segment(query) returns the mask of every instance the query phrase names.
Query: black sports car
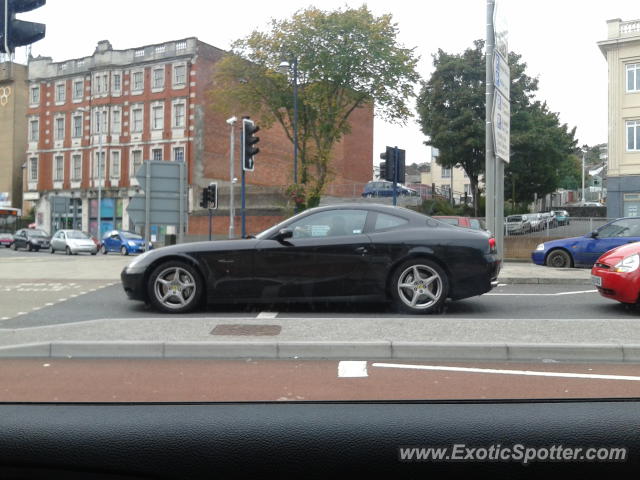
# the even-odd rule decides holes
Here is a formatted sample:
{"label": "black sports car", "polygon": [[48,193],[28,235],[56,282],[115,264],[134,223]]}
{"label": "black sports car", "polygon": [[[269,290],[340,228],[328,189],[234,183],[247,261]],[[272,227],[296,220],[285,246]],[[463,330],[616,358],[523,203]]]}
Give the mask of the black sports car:
{"label": "black sports car", "polygon": [[495,240],[483,232],[452,226],[407,209],[380,205],[351,205],[311,208],[249,239],[181,244],[147,252],[134,260],[123,270],[121,277],[125,291],[130,298],[148,302],[158,310],[175,313],[191,311],[203,302],[266,302],[271,303],[319,300],[326,301],[392,301],[408,313],[424,313],[437,310],[447,298],[460,299],[485,293],[495,286],[500,265],[495,248]]}

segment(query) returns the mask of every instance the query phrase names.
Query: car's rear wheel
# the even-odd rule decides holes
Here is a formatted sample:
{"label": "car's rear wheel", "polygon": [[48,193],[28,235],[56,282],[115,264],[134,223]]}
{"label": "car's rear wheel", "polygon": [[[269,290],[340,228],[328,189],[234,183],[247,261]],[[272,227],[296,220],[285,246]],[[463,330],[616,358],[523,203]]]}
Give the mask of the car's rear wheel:
{"label": "car's rear wheel", "polygon": [[125,246],[122,246],[120,250],[121,255],[126,256],[124,255],[129,255],[129,252]]}
{"label": "car's rear wheel", "polygon": [[169,313],[183,313],[191,311],[197,307],[203,294],[204,284],[199,274],[193,266],[177,261],[172,261],[159,265],[152,273],[147,283],[148,297],[153,307],[161,311]]}
{"label": "car's rear wheel", "polygon": [[434,262],[426,259],[415,259],[402,263],[395,271],[392,278],[392,295],[396,305],[402,310],[411,313],[427,313],[439,310],[447,298],[449,287],[448,277],[441,267]]}
{"label": "car's rear wheel", "polygon": [[546,265],[551,267],[558,268],[570,268],[572,265],[572,260],[570,254],[563,250],[554,250],[549,253],[546,259]]}
{"label": "car's rear wheel", "polygon": [[53,246],[51,244],[50,249],[50,253],[53,254],[55,253],[55,250]]}
{"label": "car's rear wheel", "polygon": [[72,254],[71,250],[69,246],[68,245],[65,249],[65,251],[66,255],[70,256]]}
{"label": "car's rear wheel", "polygon": [[12,246],[14,251],[17,251],[18,249],[17,243],[14,242]]}
{"label": "car's rear wheel", "polygon": [[31,242],[27,243],[27,249],[30,253],[33,249],[32,244],[30,243]]}

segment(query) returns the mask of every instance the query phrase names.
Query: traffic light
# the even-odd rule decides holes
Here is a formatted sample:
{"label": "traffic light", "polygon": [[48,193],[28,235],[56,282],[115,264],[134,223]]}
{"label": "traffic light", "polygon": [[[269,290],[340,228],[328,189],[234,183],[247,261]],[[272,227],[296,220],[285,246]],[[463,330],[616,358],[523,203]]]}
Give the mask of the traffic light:
{"label": "traffic light", "polygon": [[28,45],[40,40],[45,37],[46,27],[44,24],[19,20],[14,17],[18,13],[28,12],[41,7],[46,4],[46,0],[0,0],[0,53],[13,53],[16,47]]}
{"label": "traffic light", "polygon": [[254,135],[261,129],[253,121],[248,118],[243,118],[242,131],[242,156],[243,170],[248,171],[254,171],[254,156],[258,154],[260,150],[255,146],[259,141],[259,137]]}
{"label": "traffic light", "polygon": [[207,208],[212,209],[217,209],[218,203],[217,183],[212,183],[207,187],[208,193],[208,204]]}
{"label": "traffic light", "polygon": [[207,209],[209,205],[209,193],[210,195],[209,187],[207,187],[202,190],[202,194],[200,203],[200,207],[204,209]]}
{"label": "traffic light", "polygon": [[393,158],[392,152],[390,155],[389,149],[392,147],[387,147],[385,152],[381,153],[379,157],[383,160],[380,164],[379,178],[387,181],[388,177],[389,164]]}
{"label": "traffic light", "polygon": [[[380,154],[380,158],[385,161],[380,163],[380,178],[389,181],[396,181],[399,183],[405,183],[405,150],[387,146],[385,152]],[[396,164],[398,169],[397,175],[394,179],[395,174]],[[396,160],[396,151],[398,156],[397,161]]]}

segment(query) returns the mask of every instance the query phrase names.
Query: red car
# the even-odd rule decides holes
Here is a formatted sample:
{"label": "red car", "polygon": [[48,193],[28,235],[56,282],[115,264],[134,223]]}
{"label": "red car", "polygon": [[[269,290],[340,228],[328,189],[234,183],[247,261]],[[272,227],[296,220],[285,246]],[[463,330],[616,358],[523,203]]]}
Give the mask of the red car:
{"label": "red car", "polygon": [[640,291],[640,242],[634,242],[609,250],[598,258],[591,271],[591,277],[593,282],[602,296],[627,304],[635,304],[639,301]]}
{"label": "red car", "polygon": [[449,224],[472,229],[477,230],[486,230],[484,224],[483,220],[468,217],[458,216],[435,216],[431,217]]}
{"label": "red car", "polygon": [[0,233],[0,246],[5,246],[6,248],[10,248],[13,243],[13,235],[8,233]]}

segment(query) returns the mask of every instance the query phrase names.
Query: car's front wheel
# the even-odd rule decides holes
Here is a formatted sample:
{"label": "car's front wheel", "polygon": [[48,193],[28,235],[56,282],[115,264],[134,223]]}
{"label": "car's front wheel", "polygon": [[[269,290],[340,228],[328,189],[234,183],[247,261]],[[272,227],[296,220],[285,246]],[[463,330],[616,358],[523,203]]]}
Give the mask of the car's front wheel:
{"label": "car's front wheel", "polygon": [[392,295],[396,305],[402,310],[411,313],[427,313],[439,310],[447,298],[449,287],[448,277],[441,267],[434,262],[426,259],[407,260],[395,270],[392,279]]}
{"label": "car's front wheel", "polygon": [[105,255],[109,252],[108,251],[105,245],[102,245],[101,249],[101,253],[104,255]]}
{"label": "car's front wheel", "polygon": [[199,274],[193,266],[177,261],[172,261],[159,265],[150,275],[147,286],[149,300],[153,307],[161,311],[169,313],[183,313],[191,311],[197,307],[203,294],[204,284]]}
{"label": "car's front wheel", "polygon": [[120,250],[121,255],[126,256],[124,255],[129,255],[129,252],[125,246],[122,246]]}
{"label": "car's front wheel", "polygon": [[548,254],[546,261],[546,265],[551,267],[560,268],[570,268],[572,265],[572,260],[570,254],[563,250],[554,250]]}

